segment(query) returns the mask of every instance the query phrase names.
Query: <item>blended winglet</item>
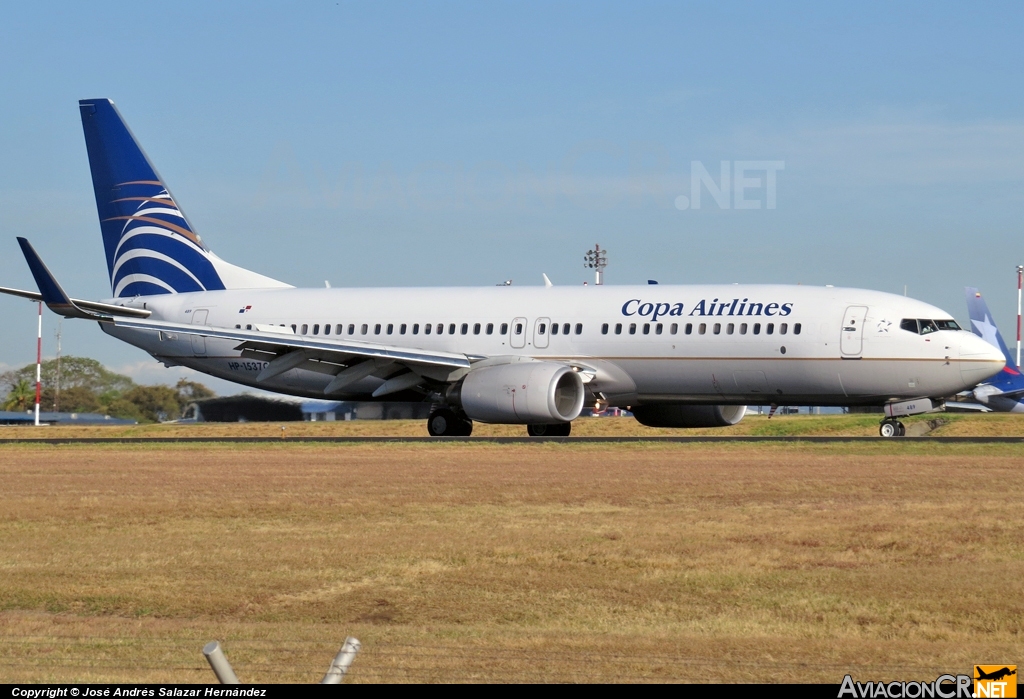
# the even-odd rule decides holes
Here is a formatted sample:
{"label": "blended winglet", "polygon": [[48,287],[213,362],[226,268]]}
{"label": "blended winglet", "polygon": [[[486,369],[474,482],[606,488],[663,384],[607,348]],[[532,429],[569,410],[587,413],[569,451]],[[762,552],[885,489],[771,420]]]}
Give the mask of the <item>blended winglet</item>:
{"label": "blended winglet", "polygon": [[109,316],[87,311],[79,307],[64,291],[27,239],[19,237],[17,239],[21,247],[27,263],[39,289],[43,302],[54,312],[67,317],[74,317],[95,320],[110,320]]}

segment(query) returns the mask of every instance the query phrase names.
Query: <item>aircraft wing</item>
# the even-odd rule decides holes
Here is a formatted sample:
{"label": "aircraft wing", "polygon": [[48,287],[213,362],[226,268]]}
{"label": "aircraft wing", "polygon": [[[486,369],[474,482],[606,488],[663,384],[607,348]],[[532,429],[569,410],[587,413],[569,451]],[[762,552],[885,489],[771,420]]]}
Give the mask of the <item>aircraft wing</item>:
{"label": "aircraft wing", "polygon": [[[120,315],[141,318],[146,318],[151,315],[151,311],[126,307],[117,305],[74,299],[70,299],[73,305],[82,309],[108,315]],[[44,301],[43,294],[36,292],[28,291],[5,287],[0,287],[0,293],[16,296],[36,301]]]}
{"label": "aircraft wing", "polygon": [[261,330],[232,329],[149,320],[112,317],[106,321],[117,327],[157,331],[162,333],[197,335],[203,337],[239,341],[238,349],[247,349],[276,355],[279,360],[297,351],[302,351],[304,359],[317,359],[346,363],[355,357],[389,361],[405,364],[446,367],[454,369],[470,367],[470,359],[464,354],[403,348],[381,344],[338,339],[314,338],[294,334],[285,328],[280,328],[281,333],[270,329],[276,326],[262,326]]}

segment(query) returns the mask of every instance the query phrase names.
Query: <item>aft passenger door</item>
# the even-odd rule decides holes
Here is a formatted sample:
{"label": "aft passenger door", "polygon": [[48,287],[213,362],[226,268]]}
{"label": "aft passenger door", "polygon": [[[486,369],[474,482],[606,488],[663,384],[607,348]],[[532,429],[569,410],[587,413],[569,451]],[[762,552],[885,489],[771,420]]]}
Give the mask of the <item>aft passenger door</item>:
{"label": "aft passenger door", "polygon": [[[194,356],[206,356],[206,338],[196,335],[190,335],[193,352]],[[195,309],[192,314],[191,324],[196,325],[207,325],[208,309]]]}
{"label": "aft passenger door", "polygon": [[859,358],[862,352],[864,320],[868,309],[864,306],[851,306],[846,309],[843,320],[841,332],[841,352],[844,357],[853,358]]}
{"label": "aft passenger door", "polygon": [[510,329],[510,346],[513,348],[524,348],[526,343],[526,318],[522,317],[513,318]]}
{"label": "aft passenger door", "polygon": [[534,338],[533,343],[534,347],[539,348],[547,348],[549,342],[550,318],[538,318],[535,322]]}

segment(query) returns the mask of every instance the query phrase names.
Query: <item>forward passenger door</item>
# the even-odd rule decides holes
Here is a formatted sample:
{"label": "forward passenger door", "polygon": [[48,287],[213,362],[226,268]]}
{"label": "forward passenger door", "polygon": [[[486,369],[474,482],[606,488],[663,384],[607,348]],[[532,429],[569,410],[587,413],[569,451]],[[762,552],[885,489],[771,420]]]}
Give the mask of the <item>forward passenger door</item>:
{"label": "forward passenger door", "polygon": [[868,309],[864,306],[850,306],[845,311],[841,332],[841,352],[844,358],[859,358],[862,352],[864,320]]}

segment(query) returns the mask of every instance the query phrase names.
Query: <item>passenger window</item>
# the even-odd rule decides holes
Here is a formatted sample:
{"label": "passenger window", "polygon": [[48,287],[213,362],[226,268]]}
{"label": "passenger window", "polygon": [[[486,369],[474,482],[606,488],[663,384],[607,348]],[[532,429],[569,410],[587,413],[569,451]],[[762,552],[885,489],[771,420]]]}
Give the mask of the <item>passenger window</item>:
{"label": "passenger window", "polygon": [[404,324],[404,323],[400,325],[399,330],[399,334],[401,335],[405,335],[407,331],[407,324]]}
{"label": "passenger window", "polygon": [[772,323],[768,323],[767,325],[766,323],[765,331],[767,335],[772,335],[774,332],[774,324]]}
{"label": "passenger window", "polygon": [[[292,324],[291,327],[293,333],[296,333],[297,331],[297,326],[294,324]],[[240,329],[240,326],[236,326],[239,327]]]}
{"label": "passenger window", "polygon": [[436,330],[436,334],[443,334],[444,330],[444,325],[439,323]]}
{"label": "passenger window", "polygon": [[551,327],[551,334],[553,335],[557,335],[559,330],[559,324],[557,323],[553,323]]}
{"label": "passenger window", "polygon": [[240,324],[236,324],[235,327],[235,329],[241,329],[241,325]]}
{"label": "passenger window", "polygon": [[[608,323],[604,323],[603,325],[602,323],[602,331],[601,329],[602,334],[607,335],[609,331],[609,325]],[[555,327],[554,325],[553,328]]]}
{"label": "passenger window", "polygon": [[341,324],[337,324],[335,328],[335,334],[337,335],[341,335],[343,331],[343,325]]}
{"label": "passenger window", "polygon": [[500,335],[505,336],[508,332],[508,323],[502,323],[500,327]]}
{"label": "passenger window", "polygon": [[787,334],[788,327],[788,323],[782,323],[779,328],[780,332],[781,335]]}
{"label": "passenger window", "polygon": [[393,324],[388,324],[386,330],[386,334],[390,335],[393,334],[394,326]]}
{"label": "passenger window", "polygon": [[418,335],[420,327],[419,324],[413,324],[412,331],[413,336],[414,335]]}
{"label": "passenger window", "polygon": [[568,323],[563,323],[562,333],[566,335],[570,334],[570,324]]}
{"label": "passenger window", "polygon": [[674,335],[677,334],[678,330],[678,325],[677,323],[673,323],[670,327],[670,333]]}
{"label": "passenger window", "polygon": [[433,328],[432,324],[424,324],[424,334],[427,335],[431,334]]}
{"label": "passenger window", "polygon": [[463,323],[461,326],[460,331],[462,335],[466,335],[468,332],[468,327],[469,327],[467,323]]}
{"label": "passenger window", "polygon": [[490,336],[493,332],[494,327],[493,323],[488,323],[486,327],[486,334]]}
{"label": "passenger window", "polygon": [[523,326],[521,323],[517,323],[515,326],[514,330],[514,334],[517,335],[521,335],[523,331]]}
{"label": "passenger window", "polygon": [[753,334],[755,335],[759,335],[761,331],[761,324],[756,322],[753,326]]}
{"label": "passenger window", "polygon": [[545,334],[546,330],[546,324],[542,323],[538,325],[538,334],[542,334],[541,335]]}
{"label": "passenger window", "polygon": [[706,323],[700,323],[698,327],[698,334],[703,335],[706,333]]}
{"label": "passenger window", "polygon": [[481,331],[481,324],[479,323],[475,323],[473,329],[473,334],[475,335],[479,335]]}
{"label": "passenger window", "polygon": [[730,335],[734,333],[734,324],[730,322],[727,326],[726,330],[728,335]]}
{"label": "passenger window", "polygon": [[693,333],[692,332],[693,327],[692,323],[687,323],[685,327],[685,334],[689,335]]}
{"label": "passenger window", "polygon": [[900,324],[901,329],[917,334],[919,332],[918,328],[917,319],[903,319]]}
{"label": "passenger window", "polygon": [[577,323],[575,327],[575,334],[578,335],[582,334],[583,328],[583,324],[581,323]]}
{"label": "passenger window", "polygon": [[456,332],[456,324],[452,323],[451,323],[448,330],[449,334],[455,334]]}
{"label": "passenger window", "polygon": [[318,335],[319,333],[320,325],[318,324],[314,324],[312,334],[314,335]]}
{"label": "passenger window", "polygon": [[629,327],[629,334],[633,335],[636,334],[637,324],[635,323],[631,323]]}
{"label": "passenger window", "polygon": [[353,324],[349,324],[348,327],[348,334],[352,336],[355,332],[355,325]]}
{"label": "passenger window", "polygon": [[308,332],[308,324],[303,324],[301,327],[301,334],[306,335]]}
{"label": "passenger window", "polygon": [[651,327],[649,323],[645,323],[643,326],[643,334],[647,335],[648,334],[650,333],[650,327]]}
{"label": "passenger window", "polygon": [[744,335],[748,332],[747,331],[748,325],[745,323],[741,323],[739,327],[739,334]]}
{"label": "passenger window", "polygon": [[325,324],[324,327],[324,334],[326,335],[330,335],[331,331],[331,325],[329,324]]}
{"label": "passenger window", "polygon": [[801,323],[795,323],[793,329],[794,335],[798,335],[801,333],[802,325]]}
{"label": "passenger window", "polygon": [[715,323],[713,327],[713,333],[717,335],[721,333],[721,323]]}
{"label": "passenger window", "polygon": [[381,324],[375,324],[374,331],[374,335],[379,335],[381,332]]}
{"label": "passenger window", "polygon": [[657,335],[661,335],[663,331],[663,324],[661,323],[657,323],[655,327],[655,332]]}
{"label": "passenger window", "polygon": [[617,335],[621,334],[623,328],[622,323],[617,323],[615,326],[615,334]]}

